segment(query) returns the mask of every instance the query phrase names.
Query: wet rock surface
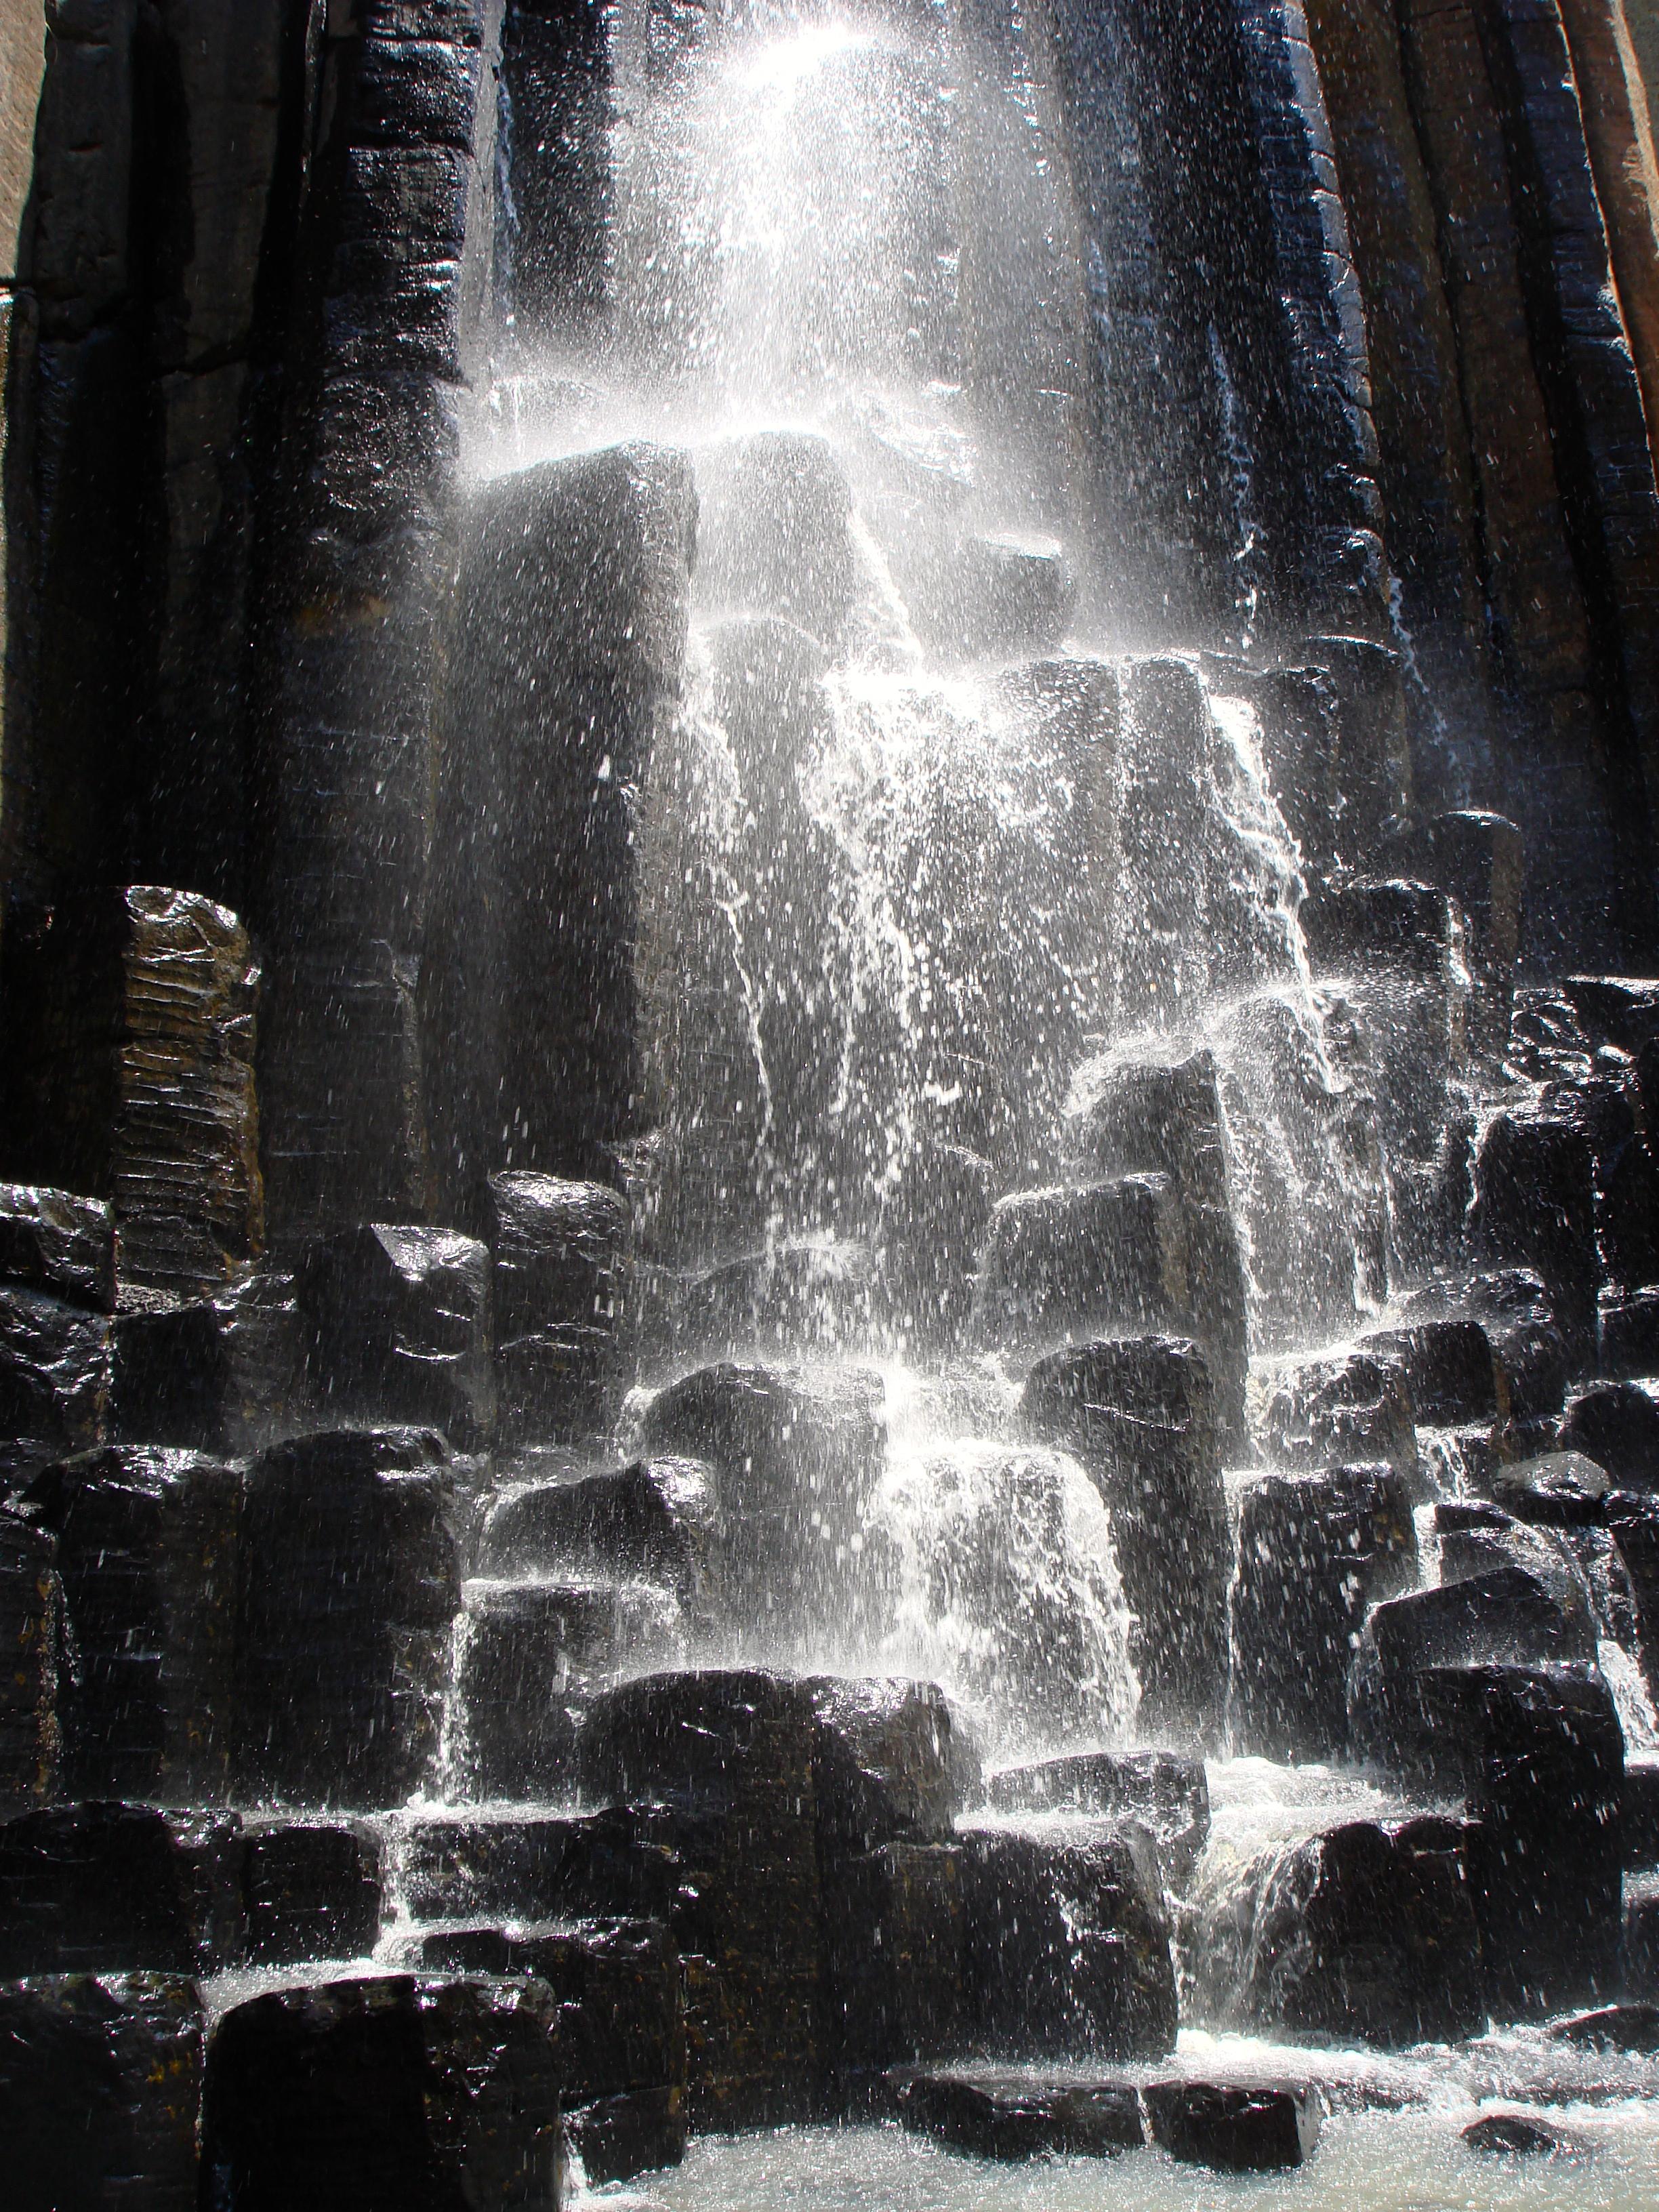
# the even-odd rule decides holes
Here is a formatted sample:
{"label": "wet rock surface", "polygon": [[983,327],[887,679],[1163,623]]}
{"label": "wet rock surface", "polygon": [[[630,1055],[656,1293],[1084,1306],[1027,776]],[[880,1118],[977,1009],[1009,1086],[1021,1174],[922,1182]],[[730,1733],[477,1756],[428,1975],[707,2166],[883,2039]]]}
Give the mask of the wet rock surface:
{"label": "wet rock surface", "polygon": [[1289,2086],[1237,2087],[1204,2082],[1150,2083],[1144,2093],[1153,2139],[1179,2162],[1203,2165],[1230,2172],[1263,2172],[1298,2166],[1313,2155],[1320,2133],[1321,2114],[1317,2090]]}
{"label": "wet rock surface", "polygon": [[1132,2086],[1050,2087],[1013,2078],[929,2074],[911,2077],[900,2092],[901,2117],[906,2128],[957,2150],[1006,2161],[1045,2155],[1109,2155],[1141,2146],[1146,2138],[1139,2094]]}
{"label": "wet rock surface", "polygon": [[1100,1341],[1039,1361],[1028,1376],[1021,1407],[1028,1426],[1080,1459],[1110,1511],[1125,1592],[1138,1622],[1130,1647],[1141,1686],[1143,1721],[1152,1726],[1203,1721],[1218,1705],[1224,1686],[1226,1585],[1232,1553],[1222,1480],[1215,1396],[1206,1362],[1194,1342],[1181,1340],[1139,1338]]}
{"label": "wet rock surface", "polygon": [[386,1430],[325,1433],[271,1449],[251,1463],[242,1512],[237,1680],[239,1730],[234,1768],[236,1791],[246,1799],[376,1808],[403,1801],[427,1774],[437,1751],[451,1625],[460,1602],[459,1557],[448,1519],[453,1488],[441,1441],[425,1431]]}
{"label": "wet rock surface", "polygon": [[1339,1756],[1346,1747],[1348,1678],[1355,1645],[1371,1606],[1408,1586],[1417,1566],[1417,1543],[1408,1489],[1394,1468],[1381,1465],[1334,1469],[1294,1478],[1267,1476],[1252,1483],[1238,1501],[1237,1567],[1231,1595],[1231,1721],[1241,1747],[1270,1757]]}
{"label": "wet rock surface", "polygon": [[208,2047],[203,2129],[204,2164],[237,2203],[455,2206],[495,2200],[554,2209],[562,2201],[563,2160],[560,2089],[551,2033],[552,1994],[537,1981],[384,1976],[281,1990],[234,2008],[216,2023]]}
{"label": "wet rock surface", "polygon": [[319,1403],[333,1419],[392,1420],[440,1429],[457,1449],[471,1449],[487,1440],[494,1425],[488,1328],[489,1254],[479,1242],[446,1230],[373,1224],[313,1244],[306,1254],[298,1274],[298,1305],[307,1336],[307,1359],[309,1383]]}
{"label": "wet rock surface", "polygon": [[61,1701],[64,1788],[76,1796],[180,1804],[220,1804],[228,1800],[235,1711],[235,1653],[242,1483],[239,1470],[196,1455],[117,1446],[67,1462],[39,1480],[33,1494],[43,1523],[55,1534],[66,1615],[75,1649],[73,1676]]}
{"label": "wet rock surface", "polygon": [[106,2203],[114,2191],[161,2212],[190,2212],[198,2201],[198,2122],[203,2087],[204,2022],[198,1990],[191,1980],[151,1972],[129,1974],[48,1973],[0,1985],[0,2121],[7,2147],[9,2200],[25,2212],[53,2212],[64,2203]]}
{"label": "wet rock surface", "polygon": [[[1655,380],[1637,69],[1591,0],[1090,6],[879,23],[849,41],[726,11],[388,0],[329,8],[62,4],[0,131],[5,691],[0,720],[0,2124],[11,2195],[35,2207],[538,2209],[677,2160],[697,2131],[882,2112],[974,2157],[1098,2154],[1141,2143],[1227,2172],[1294,2168],[1314,2150],[1321,2093],[1234,2069],[1227,2033],[1368,2046],[1342,2094],[1381,2105],[1426,2042],[1475,2093],[1599,2099],[1647,2087],[1659,1973],[1659,1014],[1652,856],[1659,514],[1641,387]],[[1551,2120],[1491,2111],[1465,2136],[1476,2149],[1578,2152]],[[1216,2065],[1172,2058],[1181,2003]]]}

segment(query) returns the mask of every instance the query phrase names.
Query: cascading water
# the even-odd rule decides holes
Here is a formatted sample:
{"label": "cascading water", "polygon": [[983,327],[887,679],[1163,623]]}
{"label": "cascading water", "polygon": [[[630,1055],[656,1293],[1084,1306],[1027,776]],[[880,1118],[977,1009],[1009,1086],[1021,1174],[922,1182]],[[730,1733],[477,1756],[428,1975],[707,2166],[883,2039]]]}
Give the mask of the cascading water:
{"label": "cascading water", "polygon": [[23,2212],[203,2203],[231,2212],[566,2205],[659,2172],[641,2204],[967,2212],[994,2156],[1000,2193],[1053,2205],[1540,2203],[1649,2204],[1659,2133],[1659,981],[1572,969],[1650,957],[1658,693],[1643,655],[1659,556],[1651,234],[1620,0],[220,0],[51,9],[31,204],[1,296],[4,858],[0,1274],[0,2137],[22,2124]]}

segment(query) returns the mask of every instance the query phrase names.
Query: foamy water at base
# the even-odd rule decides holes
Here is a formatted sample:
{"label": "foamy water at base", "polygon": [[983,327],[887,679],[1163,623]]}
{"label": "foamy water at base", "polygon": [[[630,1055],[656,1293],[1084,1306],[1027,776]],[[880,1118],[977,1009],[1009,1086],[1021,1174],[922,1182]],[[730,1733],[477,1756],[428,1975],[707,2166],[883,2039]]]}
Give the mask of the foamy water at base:
{"label": "foamy water at base", "polygon": [[1477,2107],[1450,2101],[1407,2112],[1338,2113],[1328,2121],[1314,2160],[1291,2175],[1228,2177],[1180,2165],[1152,2148],[1112,2160],[1058,2159],[1007,2166],[941,2149],[892,2125],[800,2129],[694,2142],[681,2169],[651,2180],[592,2192],[588,2203],[628,2212],[1230,2212],[1246,2205],[1256,2212],[1651,2212],[1659,2199],[1659,2113],[1651,2104],[1528,2109],[1571,2131],[1579,2147],[1571,2157],[1504,2159],[1474,2153],[1459,2138]]}

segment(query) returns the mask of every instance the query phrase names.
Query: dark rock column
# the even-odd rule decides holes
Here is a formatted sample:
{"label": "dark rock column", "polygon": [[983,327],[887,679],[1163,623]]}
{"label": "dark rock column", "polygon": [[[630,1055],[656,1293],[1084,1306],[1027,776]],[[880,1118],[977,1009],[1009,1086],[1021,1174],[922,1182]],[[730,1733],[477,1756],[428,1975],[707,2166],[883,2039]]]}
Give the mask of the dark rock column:
{"label": "dark rock column", "polygon": [[1540,953],[1613,959],[1627,924],[1619,902],[1622,834],[1608,786],[1607,748],[1596,700],[1589,615],[1563,512],[1561,465],[1533,348],[1504,122],[1480,39],[1478,0],[1397,0],[1407,88],[1437,216],[1439,254],[1457,343],[1462,392],[1482,521],[1486,586],[1496,670],[1523,717],[1512,794],[1533,862],[1528,942]]}
{"label": "dark rock column", "polygon": [[252,1063],[259,974],[239,917],[204,898],[167,888],[140,886],[78,894],[15,919],[4,947],[9,1062],[3,1085],[4,1142],[15,1173],[109,1201],[116,1225],[118,1277],[124,1287],[186,1297],[217,1291],[261,1248],[264,1218]]}
{"label": "dark rock column", "polygon": [[579,1747],[584,1790],[590,1802],[631,1797],[665,1808],[665,1836],[678,1853],[682,1868],[675,1929],[684,1963],[690,2054],[689,2115],[694,2124],[720,2129],[802,2115],[813,2099],[817,2049],[820,1887],[815,1766],[817,1729],[807,1686],[761,1673],[693,1673],[644,1678],[597,1701]]}
{"label": "dark rock column", "polygon": [[1434,206],[1406,94],[1396,21],[1391,0],[1308,0],[1307,19],[1332,127],[1332,143],[1364,301],[1389,555],[1401,589],[1401,615],[1414,641],[1426,698],[1419,698],[1418,763],[1425,797],[1446,805],[1494,796],[1485,658],[1485,609],[1475,497],[1454,332],[1438,256]]}
{"label": "dark rock column", "polygon": [[416,1431],[367,1431],[307,1437],[262,1454],[251,1465],[243,1512],[239,1631],[235,1792],[240,1802],[270,1800],[374,1810],[401,1803],[428,1773],[437,1745],[451,1627],[460,1598],[456,1543],[448,1524],[451,1483],[437,1438]]}
{"label": "dark rock column", "polygon": [[283,2212],[302,2203],[325,2212],[398,2206],[410,2212],[461,2212],[461,2207],[514,2206],[525,2212],[558,2212],[563,2198],[563,2152],[553,1994],[537,1979],[447,1979],[396,1975],[280,1990],[231,2009],[218,2024],[209,2046],[203,2122],[204,2156],[228,2201],[249,2212]]}
{"label": "dark rock column", "polygon": [[1077,1455],[1107,1504],[1126,1597],[1137,1620],[1129,1648],[1140,1684],[1143,1727],[1206,1729],[1218,1720],[1227,1670],[1227,1586],[1231,1555],[1214,1389],[1198,1346],[1181,1340],[1146,1338],[1101,1341],[1057,1353],[1031,1369],[1022,1401],[1023,1419],[1035,1433]]}
{"label": "dark rock column", "polygon": [[1558,0],[1481,0],[1481,30],[1510,157],[1530,334],[1562,475],[1564,513],[1589,606],[1595,684],[1605,726],[1615,830],[1621,841],[1630,951],[1650,953],[1659,937],[1652,846],[1654,812],[1659,799],[1659,662],[1651,642],[1659,615],[1659,504],[1638,381],[1619,311],[1607,236]]}
{"label": "dark rock column", "polygon": [[641,793],[651,781],[654,749],[678,702],[687,632],[696,501],[687,461],[674,451],[636,444],[543,465],[484,483],[471,501],[440,814],[433,951],[426,1000],[435,1169],[450,1211],[464,1221],[482,1217],[485,1177],[500,1168],[614,1181],[616,1146],[639,1132],[639,979],[635,969],[642,862]]}
{"label": "dark rock column", "polygon": [[0,1510],[0,1814],[27,1810],[53,1795],[58,1771],[58,1729],[57,1712],[62,1623],[62,1594],[54,1564],[55,1543],[47,1531],[13,1514]]}
{"label": "dark rock column", "polygon": [[6,2199],[15,2212],[54,2212],[58,2206],[104,2204],[124,2200],[149,2212],[195,2212],[198,2186],[198,2123],[203,2086],[204,2017],[199,1993],[189,1980],[155,1972],[111,1975],[52,1974],[0,1987],[0,2139],[6,2142]]}
{"label": "dark rock column", "polygon": [[294,463],[267,564],[276,609],[263,646],[266,702],[256,826],[260,926],[273,947],[270,1017],[261,1062],[273,1231],[283,1244],[360,1218],[421,1218],[428,1191],[417,1018],[435,777],[434,718],[446,616],[459,548],[458,465],[483,222],[474,210],[493,143],[484,9],[474,0],[366,0],[329,53],[299,264],[299,315],[283,436]]}
{"label": "dark rock column", "polygon": [[44,1478],[46,1518],[58,1533],[58,1557],[74,1656],[73,1675],[63,1698],[65,1785],[73,1796],[178,1803],[223,1803],[229,1793],[240,1483],[236,1470],[183,1452],[119,1449],[79,1457]]}

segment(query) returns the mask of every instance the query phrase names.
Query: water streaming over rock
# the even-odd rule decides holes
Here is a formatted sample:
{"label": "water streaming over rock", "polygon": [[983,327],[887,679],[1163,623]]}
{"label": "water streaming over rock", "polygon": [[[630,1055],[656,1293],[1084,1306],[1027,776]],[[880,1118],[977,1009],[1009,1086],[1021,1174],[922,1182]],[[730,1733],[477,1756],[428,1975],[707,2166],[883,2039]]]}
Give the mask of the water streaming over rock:
{"label": "water streaming over rock", "polygon": [[[331,2143],[363,2138],[362,2203],[559,2205],[693,2155],[649,2203],[964,2206],[982,2186],[943,2154],[1045,2154],[1044,2203],[1192,2202],[1182,2169],[1285,2170],[1322,2152],[1323,2202],[1500,2201],[1480,2162],[1527,2141],[1610,2208],[1645,2202],[1659,2057],[1659,983],[1567,971],[1646,928],[1645,672],[1621,629],[1641,595],[1645,433],[1603,227],[1605,97],[1548,6],[1425,10],[1137,0],[625,0],[616,8],[370,0],[323,10],[290,58],[307,110],[280,133],[300,200],[266,240],[250,372],[149,300],[142,445],[167,457],[133,550],[188,532],[190,382],[237,384],[220,527],[267,461],[274,488],[221,597],[271,599],[229,657],[269,995],[256,1056],[254,938],[199,893],[141,888],[8,907],[3,985],[26,1076],[0,1085],[0,1130],[33,1182],[0,1188],[0,1595],[20,1655],[0,1729],[0,2094],[30,2106],[37,2046],[148,2116],[161,2080],[204,2078],[137,2139],[234,2209],[337,2201]],[[187,751],[172,568],[144,762]],[[75,384],[88,328],[46,276],[41,374]],[[161,769],[120,850],[172,849]],[[126,232],[171,202],[141,155]]]}

